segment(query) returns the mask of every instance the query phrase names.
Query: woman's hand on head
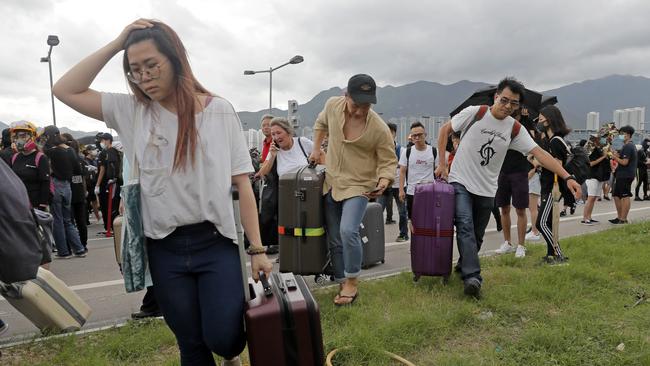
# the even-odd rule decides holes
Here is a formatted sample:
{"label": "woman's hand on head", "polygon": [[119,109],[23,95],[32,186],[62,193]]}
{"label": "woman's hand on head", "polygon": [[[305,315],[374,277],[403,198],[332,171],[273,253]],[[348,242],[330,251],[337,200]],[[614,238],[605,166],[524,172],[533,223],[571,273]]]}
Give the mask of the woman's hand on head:
{"label": "woman's hand on head", "polygon": [[152,21],[148,19],[141,18],[126,26],[115,40],[115,44],[120,48],[118,49],[123,49],[125,43],[130,33],[134,30],[144,29],[153,27],[154,25]]}

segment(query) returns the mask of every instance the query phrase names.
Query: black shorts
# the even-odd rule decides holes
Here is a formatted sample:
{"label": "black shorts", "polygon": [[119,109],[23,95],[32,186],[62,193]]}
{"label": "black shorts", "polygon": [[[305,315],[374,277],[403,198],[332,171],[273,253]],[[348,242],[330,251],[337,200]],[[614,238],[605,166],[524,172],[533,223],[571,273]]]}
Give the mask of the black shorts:
{"label": "black shorts", "polygon": [[407,209],[408,218],[411,219],[412,215],[413,201],[413,195],[408,195],[407,193],[406,197]]}
{"label": "black shorts", "polygon": [[632,196],[631,188],[634,178],[621,178],[615,177],[613,190],[611,195],[614,197],[624,198]]}
{"label": "black shorts", "polygon": [[498,180],[498,189],[495,198],[495,203],[497,207],[502,207],[509,206],[512,199],[512,205],[517,209],[526,209],[529,205],[529,195],[528,172],[518,172],[516,173],[500,174]]}

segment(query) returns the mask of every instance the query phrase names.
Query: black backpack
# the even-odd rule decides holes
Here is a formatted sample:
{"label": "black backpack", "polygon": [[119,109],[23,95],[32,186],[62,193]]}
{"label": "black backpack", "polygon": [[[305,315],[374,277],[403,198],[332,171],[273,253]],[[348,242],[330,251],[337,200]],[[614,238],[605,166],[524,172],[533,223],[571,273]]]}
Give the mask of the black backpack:
{"label": "black backpack", "polygon": [[590,176],[590,172],[591,170],[589,157],[585,149],[580,146],[569,146],[564,140],[564,139],[558,136],[554,136],[553,138],[558,138],[565,146],[568,152],[566,163],[564,165],[565,170],[574,176],[579,184],[583,184]]}

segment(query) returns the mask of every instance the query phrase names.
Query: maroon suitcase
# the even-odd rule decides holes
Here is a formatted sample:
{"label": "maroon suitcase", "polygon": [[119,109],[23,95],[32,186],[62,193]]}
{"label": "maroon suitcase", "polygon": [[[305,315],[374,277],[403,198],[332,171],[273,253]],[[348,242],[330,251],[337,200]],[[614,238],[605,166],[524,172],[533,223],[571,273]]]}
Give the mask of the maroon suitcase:
{"label": "maroon suitcase", "polygon": [[443,281],[447,282],[452,270],[453,240],[454,229],[453,224],[455,204],[454,190],[453,186],[443,181],[431,183],[416,185],[413,203],[412,222],[413,230],[411,240],[411,263],[415,282],[421,275],[434,276],[443,276]]}
{"label": "maroon suitcase", "polygon": [[263,277],[262,281],[256,284],[251,284],[251,299],[247,304],[245,316],[249,355],[251,366],[323,366],[324,360],[322,334],[319,308],[302,276],[295,275],[291,273],[272,273],[270,281]]}

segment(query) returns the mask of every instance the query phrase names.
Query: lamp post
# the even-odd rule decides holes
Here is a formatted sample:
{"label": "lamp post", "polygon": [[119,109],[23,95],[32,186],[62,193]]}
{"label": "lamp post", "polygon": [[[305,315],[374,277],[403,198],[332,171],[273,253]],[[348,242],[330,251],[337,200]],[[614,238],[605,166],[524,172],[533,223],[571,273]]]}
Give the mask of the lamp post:
{"label": "lamp post", "polygon": [[271,67],[267,70],[254,71],[252,70],[245,70],[243,75],[252,75],[260,73],[269,73],[269,114],[272,109],[272,72],[283,67],[290,64],[297,64],[303,62],[304,58],[299,55],[295,55],[297,56],[292,57],[289,61],[283,64],[276,67]]}
{"label": "lamp post", "polygon": [[54,101],[53,92],[52,93],[53,83],[52,72],[51,59],[52,47],[59,45],[59,38],[55,35],[48,35],[47,43],[50,47],[47,56],[40,59],[41,62],[47,62],[49,67],[50,89],[52,109],[53,119],[53,123],[56,127],[56,121]]}

